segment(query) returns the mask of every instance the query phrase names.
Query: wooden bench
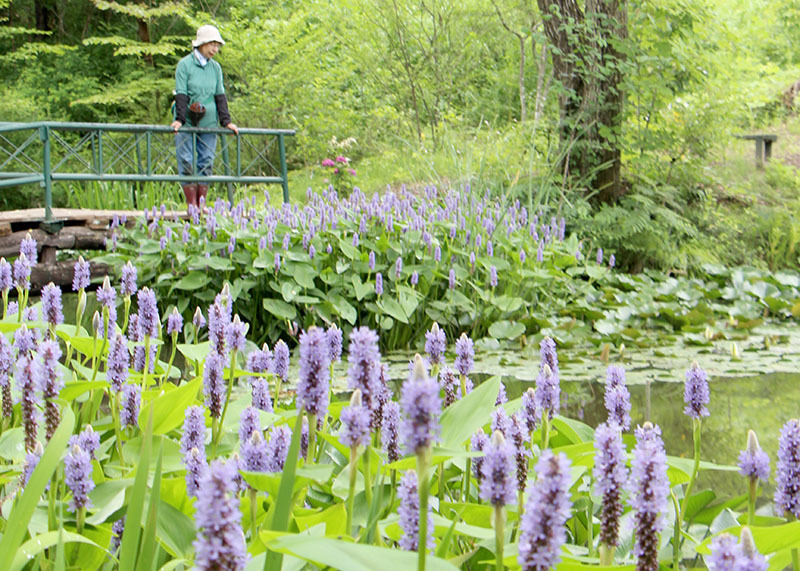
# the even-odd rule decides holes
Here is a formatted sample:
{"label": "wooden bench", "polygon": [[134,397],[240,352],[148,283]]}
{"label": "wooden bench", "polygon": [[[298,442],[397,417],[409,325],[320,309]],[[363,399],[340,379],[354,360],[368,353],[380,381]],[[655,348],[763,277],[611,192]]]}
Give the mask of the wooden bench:
{"label": "wooden bench", "polygon": [[755,143],[755,160],[757,168],[763,168],[765,162],[770,159],[772,152],[772,143],[778,139],[777,135],[771,134],[754,134],[750,135],[737,135],[737,138],[748,140],[753,140]]}

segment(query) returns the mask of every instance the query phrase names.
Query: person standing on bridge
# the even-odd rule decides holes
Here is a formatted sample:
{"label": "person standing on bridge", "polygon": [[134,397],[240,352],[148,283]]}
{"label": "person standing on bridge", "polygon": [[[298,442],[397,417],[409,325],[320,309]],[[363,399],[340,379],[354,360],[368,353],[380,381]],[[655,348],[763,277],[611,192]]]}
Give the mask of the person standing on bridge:
{"label": "person standing on bridge", "polygon": [[[238,134],[238,128],[231,120],[224,88],[221,66],[213,59],[225,42],[216,26],[204,25],[197,30],[196,39],[192,41],[193,51],[179,61],[176,70],[176,87],[174,119],[171,125],[176,134],[176,149],[179,175],[197,174],[203,176],[211,176],[216,147],[216,133],[198,133],[194,134],[178,131],[187,121],[191,127],[214,128],[218,124]],[[208,185],[200,182],[181,185],[188,205],[199,207],[201,199],[206,200]],[[196,174],[194,169],[196,149]]]}

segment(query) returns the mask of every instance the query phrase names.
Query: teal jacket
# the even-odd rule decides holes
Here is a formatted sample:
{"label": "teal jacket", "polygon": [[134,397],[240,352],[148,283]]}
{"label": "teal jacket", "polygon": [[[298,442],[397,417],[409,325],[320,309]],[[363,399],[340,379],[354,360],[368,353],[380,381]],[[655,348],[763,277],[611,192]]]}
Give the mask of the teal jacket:
{"label": "teal jacket", "polygon": [[192,52],[179,61],[176,70],[176,94],[186,94],[190,103],[199,102],[206,107],[206,114],[197,126],[202,127],[216,127],[218,120],[217,108],[214,96],[225,94],[222,71],[220,65],[213,59],[209,60],[205,67],[201,66]]}

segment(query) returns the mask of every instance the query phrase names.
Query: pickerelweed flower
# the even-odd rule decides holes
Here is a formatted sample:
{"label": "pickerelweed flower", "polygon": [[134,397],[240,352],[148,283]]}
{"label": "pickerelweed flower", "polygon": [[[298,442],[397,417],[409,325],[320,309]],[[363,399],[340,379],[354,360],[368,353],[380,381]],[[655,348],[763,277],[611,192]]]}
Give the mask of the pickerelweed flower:
{"label": "pickerelweed flower", "polygon": [[261,432],[260,418],[258,410],[252,406],[248,406],[243,409],[240,417],[239,434],[239,439],[241,443],[248,441],[253,432]]}
{"label": "pickerelweed flower", "polygon": [[115,554],[118,548],[120,547],[124,531],[125,517],[123,517],[115,521],[112,525],[112,537],[110,542],[109,551],[111,554]]}
{"label": "pickerelweed flower", "polygon": [[749,429],[746,449],[741,451],[738,458],[739,473],[743,476],[757,480],[768,481],[770,473],[770,460],[768,455],[761,449],[754,431]]}
{"label": "pickerelweed flower", "polygon": [[272,372],[283,382],[288,381],[288,375],[290,355],[288,345],[281,339],[275,343],[273,349]]}
{"label": "pickerelweed flower", "polygon": [[428,377],[421,357],[417,354],[415,358],[414,370],[408,380],[402,386],[401,407],[403,414],[403,420],[401,428],[401,438],[407,453],[416,454],[420,453],[429,447],[438,440],[440,427],[439,420],[441,413],[441,402],[437,383]]}
{"label": "pickerelweed flower", "polygon": [[123,297],[130,297],[137,293],[137,278],[138,276],[136,267],[129,261],[122,267],[121,275],[120,292]]}
{"label": "pickerelweed flower", "polygon": [[280,425],[270,429],[270,436],[267,448],[270,461],[268,472],[279,472],[283,470],[288,454],[289,447],[292,435],[290,428],[286,425]]}
{"label": "pickerelweed flower", "polygon": [[329,360],[331,363],[335,363],[341,360],[343,341],[343,334],[341,329],[333,322],[326,331],[329,349]]}
{"label": "pickerelweed flower", "polygon": [[570,463],[563,453],[555,454],[549,449],[544,449],[536,466],[537,479],[530,492],[521,521],[517,561],[524,571],[545,571],[556,567],[561,558],[561,548],[566,540],[566,522],[570,515],[571,504],[569,495],[570,475]]}
{"label": "pickerelweed flower", "polygon": [[434,249],[434,253],[433,257],[435,262],[438,263],[441,261],[441,248],[438,244]]}
{"label": "pickerelweed flower", "polygon": [[[473,452],[483,452],[489,443],[489,438],[481,429],[471,436],[470,445],[470,450]],[[483,456],[473,457],[472,462],[473,474],[480,484],[482,477],[482,469],[484,460]]]}
{"label": "pickerelweed flower", "polygon": [[368,260],[369,271],[374,271],[375,267],[375,262],[376,260],[374,251],[370,251],[369,253]]}
{"label": "pickerelweed flower", "polygon": [[532,455],[531,451],[526,443],[530,442],[531,436],[527,429],[523,415],[519,410],[511,418],[510,442],[513,443],[516,465],[517,491],[524,492],[526,487],[528,474],[529,459]]}
{"label": "pickerelweed flower", "polygon": [[22,472],[20,476],[20,486],[23,490],[27,485],[33,472],[38,464],[44,451],[41,443],[37,441],[35,450],[26,454]]}
{"label": "pickerelweed flower", "polygon": [[395,263],[395,279],[398,280],[400,279],[402,274],[403,262],[402,257],[398,256]]}
{"label": "pickerelweed flower", "polygon": [[0,290],[6,292],[12,288],[13,284],[12,269],[11,264],[8,263],[5,258],[0,258]]}
{"label": "pickerelweed flower", "polygon": [[503,382],[500,382],[498,393],[496,399],[495,406],[500,406],[508,401],[505,385]]}
{"label": "pickerelweed flower", "polygon": [[241,463],[244,470],[255,472],[267,472],[270,464],[268,453],[268,444],[263,438],[260,431],[254,431],[249,438],[242,440],[240,448],[241,452]]}
{"label": "pickerelweed flower", "polygon": [[464,333],[463,332],[455,344],[456,357],[454,362],[454,366],[458,373],[462,375],[467,376],[471,373],[474,367],[474,358],[475,356],[473,340]]}
{"label": "pickerelweed flower", "polygon": [[606,384],[604,398],[604,404],[609,414],[608,419],[619,426],[621,430],[625,431],[630,428],[630,413],[631,407],[630,398],[630,394],[625,383],[625,371],[621,366],[610,365],[607,370]]}
{"label": "pickerelweed flower", "polygon": [[739,543],[736,542],[736,538],[728,533],[724,533],[714,538],[710,545],[711,554],[705,558],[709,571],[765,571],[770,567],[765,557],[758,552],[755,546],[752,534],[748,526],[744,526],[741,530]]}
{"label": "pickerelweed flower", "polygon": [[53,340],[45,340],[39,346],[38,351],[42,367],[42,391],[45,402],[45,415],[46,437],[48,442],[58,426],[60,419],[60,409],[55,401],[64,385],[61,371],[58,363],[62,353],[58,342]]}
{"label": "pickerelweed flower", "polygon": [[14,332],[14,347],[17,351],[17,355],[21,355],[36,350],[36,342],[35,331],[28,328],[24,323]]}
{"label": "pickerelweed flower", "polygon": [[226,345],[230,350],[240,351],[244,348],[246,340],[246,335],[249,325],[241,321],[238,315],[235,315],[230,323],[226,325],[225,333],[226,341]]}
{"label": "pickerelweed flower", "polygon": [[558,377],[553,373],[548,365],[544,364],[538,375],[536,380],[535,401],[535,408],[543,413],[547,412],[548,418],[552,419],[558,412],[560,405],[560,386]]}
{"label": "pickerelweed flower", "polygon": [[511,420],[503,407],[499,407],[491,412],[491,432],[499,431],[505,437],[510,437],[511,425]]}
{"label": "pickerelweed flower", "polygon": [[381,430],[382,450],[386,453],[389,463],[397,461],[400,457],[399,429],[400,423],[400,409],[399,404],[395,401],[389,401],[384,405],[383,410],[381,426]]}
{"label": "pickerelweed flower", "polygon": [[241,525],[241,513],[239,509],[238,488],[236,481],[238,474],[238,466],[233,462],[224,463],[216,459],[201,477],[197,494],[195,521],[197,536],[193,544],[195,551],[195,565],[203,571],[232,570],[240,570],[244,568],[248,560],[244,536]]}
{"label": "pickerelweed flower", "polygon": [[64,459],[64,475],[65,483],[72,493],[72,498],[69,503],[69,511],[76,512],[82,508],[91,507],[92,503],[87,494],[96,486],[91,476],[92,470],[91,455],[76,444],[71,447],[69,452]]}
{"label": "pickerelweed flower", "polygon": [[618,425],[602,423],[595,429],[595,448],[596,452],[593,473],[595,484],[595,493],[601,497],[602,504],[600,516],[600,542],[609,548],[616,547],[618,543],[620,518],[623,511],[622,494],[624,485],[627,481],[628,473],[626,466],[626,453]]}
{"label": "pickerelweed flower", "polygon": [[5,336],[0,334],[0,387],[2,390],[2,409],[4,418],[13,416],[13,407],[10,378],[13,365],[14,365],[13,354],[13,348]]}
{"label": "pickerelweed flower", "polygon": [[485,454],[482,465],[482,475],[480,487],[480,498],[494,506],[502,506],[513,503],[515,499],[516,483],[515,451],[513,445],[507,441],[500,431],[495,431],[489,443],[484,449]]}
{"label": "pickerelweed flower", "polygon": [[615,256],[613,253],[609,258],[609,264],[608,262],[609,268],[614,268],[615,266]]}
{"label": "pickerelweed flower", "polygon": [[528,388],[522,397],[522,414],[529,434],[532,434],[537,427],[542,416],[541,411],[537,408],[536,403],[535,392],[533,388]]}
{"label": "pickerelweed flower", "polygon": [[635,531],[635,542],[634,553],[637,558],[637,570],[658,570],[659,535],[664,526],[663,515],[668,506],[669,482],[667,475],[667,466],[660,428],[647,422],[643,426],[636,429],[636,443],[631,462],[631,478],[629,482],[630,493],[629,502],[634,511]]}
{"label": "pickerelweed flower", "polygon": [[383,276],[379,271],[375,276],[375,292],[377,296],[381,296],[383,293]]}
{"label": "pickerelweed flower", "polygon": [[260,410],[267,412],[273,412],[273,407],[270,394],[269,382],[266,379],[258,378],[251,381],[252,406]]}
{"label": "pickerelweed flower", "polygon": [[796,419],[791,419],[785,423],[781,430],[777,455],[776,478],[776,488],[774,496],[775,508],[777,515],[786,517],[790,515],[796,518],[800,518],[800,422]]}
{"label": "pickerelweed flower", "polygon": [[455,289],[457,284],[456,283],[456,276],[455,271],[452,267],[449,271],[448,285],[451,290]]}
{"label": "pickerelweed flower", "polygon": [[362,404],[361,390],[356,389],[351,397],[350,406],[344,408],[341,413],[340,418],[342,425],[342,430],[340,434],[340,440],[346,447],[351,448],[361,446],[365,446],[369,444],[370,434],[371,412],[367,407]]}
{"label": "pickerelweed flower", "polygon": [[183,319],[182,314],[178,313],[177,308],[173,308],[173,311],[168,315],[167,320],[167,325],[166,329],[168,335],[174,336],[179,334],[183,328]]}
{"label": "pickerelweed flower", "polygon": [[378,345],[378,334],[366,326],[352,329],[350,336],[350,341],[348,349],[348,388],[361,391],[363,404],[371,411],[375,411],[378,404],[378,395],[380,391],[380,362],[381,356]]}
{"label": "pickerelweed flower", "polygon": [[686,378],[684,392],[684,401],[686,405],[684,413],[692,418],[697,419],[710,415],[709,411],[706,406],[709,402],[709,389],[706,371],[700,368],[698,364],[694,362],[686,373]]}
{"label": "pickerelweed flower", "polygon": [[442,362],[446,348],[446,335],[443,329],[440,329],[438,323],[434,322],[430,330],[425,333],[426,342],[425,343],[425,351],[427,354],[432,365],[438,364]]}
{"label": "pickerelweed flower", "polygon": [[119,333],[115,333],[112,338],[109,350],[109,354],[107,364],[107,376],[113,391],[118,393],[122,388],[123,384],[127,381],[129,375],[130,361],[130,355],[125,336]]}
{"label": "pickerelweed flower", "polygon": [[123,427],[130,426],[134,427],[137,425],[141,402],[141,386],[137,384],[125,384],[120,394],[120,406],[119,417],[120,423]]}
{"label": "pickerelweed flower", "polygon": [[26,290],[30,288],[30,283],[31,265],[29,259],[23,254],[21,254],[13,264],[13,270],[14,286],[20,289],[24,289]]}
{"label": "pickerelweed flower", "polygon": [[199,483],[208,468],[207,462],[203,448],[192,448],[183,456],[183,463],[186,469],[186,474],[185,478],[187,495],[191,497],[197,497],[197,491],[199,487]]}
{"label": "pickerelweed flower", "polygon": [[206,320],[204,316],[200,307],[197,307],[195,312],[193,316],[192,324],[198,331],[205,327],[206,323]]}
{"label": "pickerelweed flower", "polygon": [[559,369],[556,345],[553,339],[549,337],[544,337],[540,343],[540,370],[544,369],[544,365],[548,366],[553,375],[557,377],[559,376]]}
{"label": "pickerelweed flower", "polygon": [[[407,551],[417,551],[419,547],[419,531],[420,511],[417,475],[415,471],[409,470],[402,477],[397,491],[400,504],[398,508],[399,522],[403,534],[399,542],[400,547]],[[433,535],[433,520],[431,508],[429,503],[427,517],[427,532],[426,547],[431,550],[434,546]]]}
{"label": "pickerelweed flower", "polygon": [[204,392],[205,404],[213,418],[219,419],[221,415],[225,396],[225,384],[223,374],[224,361],[222,356],[217,352],[212,349],[209,353],[204,366]]}
{"label": "pickerelweed flower", "polygon": [[91,425],[89,425],[80,433],[70,437],[68,446],[71,448],[72,446],[76,445],[88,453],[93,460],[95,457],[95,452],[99,449],[100,443],[100,434],[94,431]]}
{"label": "pickerelweed flower", "polygon": [[42,309],[44,318],[50,325],[55,326],[60,324],[64,321],[61,289],[51,282],[43,287],[41,293]]}
{"label": "pickerelweed flower", "polygon": [[312,327],[299,335],[299,381],[297,387],[297,401],[298,407],[319,418],[323,418],[327,412],[329,401],[329,381],[330,371],[329,350],[326,333],[322,328]]}
{"label": "pickerelweed flower", "polygon": [[138,327],[142,336],[148,336],[156,340],[159,337],[160,329],[159,317],[155,293],[149,288],[145,287],[138,291],[137,295],[138,307]]}
{"label": "pickerelweed flower", "polygon": [[36,392],[38,388],[42,383],[42,373],[40,363],[29,353],[25,351],[16,362],[15,378],[21,395],[21,408],[22,420],[25,436],[25,448],[28,453],[35,450],[38,427],[37,409],[38,399]]}
{"label": "pickerelweed flower", "polygon": [[452,368],[445,366],[439,374],[439,383],[442,389],[444,396],[444,406],[445,408],[451,405],[460,399],[460,384],[459,379],[455,372]]}
{"label": "pickerelweed flower", "polygon": [[201,407],[192,405],[186,408],[180,447],[181,454],[185,455],[189,453],[193,447],[204,453],[205,429],[204,411]]}
{"label": "pickerelweed flower", "polygon": [[80,256],[74,267],[73,280],[73,286],[72,284],[73,291],[77,291],[87,288],[90,282],[90,264],[81,256]]}
{"label": "pickerelweed flower", "polygon": [[498,283],[498,276],[496,266],[492,265],[490,268],[490,278],[489,283],[490,287],[494,288],[497,287]]}
{"label": "pickerelweed flower", "polygon": [[208,335],[212,351],[219,353],[223,357],[227,356],[227,350],[229,349],[226,345],[226,332],[231,321],[231,317],[225,306],[225,303],[216,300],[209,308],[208,313]]}
{"label": "pickerelweed flower", "polygon": [[[109,320],[109,324],[115,323],[117,318],[116,305],[116,291],[110,284],[110,280],[108,276],[106,276],[101,287],[97,289],[96,294],[98,303],[103,307],[108,309]],[[104,336],[107,336],[107,332],[104,332]]]}

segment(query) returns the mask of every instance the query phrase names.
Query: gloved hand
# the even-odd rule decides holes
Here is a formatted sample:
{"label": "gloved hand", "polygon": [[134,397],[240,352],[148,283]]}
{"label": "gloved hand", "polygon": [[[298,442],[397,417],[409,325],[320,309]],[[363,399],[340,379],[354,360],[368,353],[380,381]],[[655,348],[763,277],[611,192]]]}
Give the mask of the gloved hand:
{"label": "gloved hand", "polygon": [[193,102],[189,107],[188,111],[187,116],[191,125],[196,126],[201,121],[204,116],[206,112],[206,108],[201,103],[197,102]]}

